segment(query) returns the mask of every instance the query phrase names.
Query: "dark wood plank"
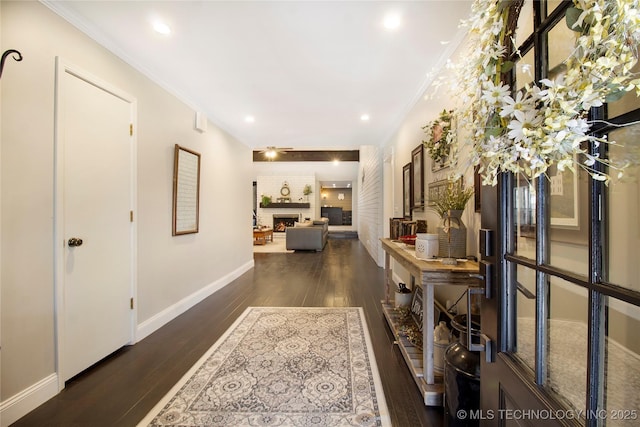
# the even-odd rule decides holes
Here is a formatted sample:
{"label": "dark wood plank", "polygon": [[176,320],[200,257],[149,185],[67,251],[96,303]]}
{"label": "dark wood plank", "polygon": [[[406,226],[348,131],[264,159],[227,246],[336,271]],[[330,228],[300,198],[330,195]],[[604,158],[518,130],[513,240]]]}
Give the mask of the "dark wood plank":
{"label": "dark wood plank", "polygon": [[382,313],[380,302],[383,297],[384,271],[377,267],[360,242],[354,239],[330,239],[323,252],[298,252],[291,254],[255,254],[255,268],[217,292],[137,344],[120,350],[70,381],[61,393],[18,421],[14,426],[135,426],[200,357],[231,325],[248,306],[359,306],[363,307],[393,425],[398,427],[411,426],[443,426],[443,409],[425,407],[419,392],[392,337]]}
{"label": "dark wood plank", "polygon": [[359,150],[283,150],[278,152],[276,156],[271,158],[267,157],[263,151],[253,151],[253,162],[289,162],[312,161],[316,162],[323,161],[332,162],[336,160],[341,161],[359,161]]}

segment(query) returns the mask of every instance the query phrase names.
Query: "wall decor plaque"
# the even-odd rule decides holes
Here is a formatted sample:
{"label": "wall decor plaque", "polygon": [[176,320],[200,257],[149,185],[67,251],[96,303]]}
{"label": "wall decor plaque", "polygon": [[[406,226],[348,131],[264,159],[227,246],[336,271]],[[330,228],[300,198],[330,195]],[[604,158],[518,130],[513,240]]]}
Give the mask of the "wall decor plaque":
{"label": "wall decor plaque", "polygon": [[177,235],[197,233],[199,228],[199,200],[200,178],[200,154],[176,144],[174,154],[173,201],[172,235]]}

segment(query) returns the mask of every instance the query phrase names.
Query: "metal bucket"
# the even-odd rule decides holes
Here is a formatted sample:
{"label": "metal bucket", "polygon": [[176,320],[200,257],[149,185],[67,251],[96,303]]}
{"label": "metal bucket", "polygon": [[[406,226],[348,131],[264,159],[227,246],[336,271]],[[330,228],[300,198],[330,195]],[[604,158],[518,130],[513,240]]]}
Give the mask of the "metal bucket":
{"label": "metal bucket", "polygon": [[[451,323],[454,333],[459,339],[449,346],[445,353],[445,370],[444,374],[445,390],[445,426],[479,426],[479,420],[473,420],[469,418],[470,411],[478,411],[480,406],[480,356],[478,352],[472,352],[467,349],[467,314],[455,316]],[[471,315],[471,336],[480,336],[480,316]],[[458,418],[458,411],[467,416]]]}

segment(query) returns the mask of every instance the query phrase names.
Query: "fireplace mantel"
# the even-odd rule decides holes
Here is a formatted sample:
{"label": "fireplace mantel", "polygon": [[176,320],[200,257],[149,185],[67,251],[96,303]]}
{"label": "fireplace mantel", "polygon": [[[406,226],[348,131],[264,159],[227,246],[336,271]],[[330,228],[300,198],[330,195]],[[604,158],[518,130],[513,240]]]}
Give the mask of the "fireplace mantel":
{"label": "fireplace mantel", "polygon": [[297,209],[306,209],[310,208],[310,203],[306,202],[307,203],[294,203],[288,202],[290,203],[270,203],[266,206],[265,206],[261,203],[259,204],[260,208],[269,209],[280,209],[284,208]]}

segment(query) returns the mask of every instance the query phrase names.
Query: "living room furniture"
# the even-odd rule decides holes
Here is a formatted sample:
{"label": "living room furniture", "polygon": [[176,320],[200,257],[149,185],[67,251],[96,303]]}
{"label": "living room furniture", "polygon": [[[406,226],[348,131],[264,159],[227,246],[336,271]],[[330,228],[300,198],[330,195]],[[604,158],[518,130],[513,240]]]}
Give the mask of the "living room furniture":
{"label": "living room furniture", "polygon": [[327,218],[324,218],[306,223],[302,223],[298,222],[294,227],[287,227],[286,232],[286,250],[309,250],[322,251],[327,242],[328,234],[328,226],[329,222]]}
{"label": "living room furniture", "polygon": [[326,206],[321,208],[321,216],[329,219],[329,225],[343,225],[343,211],[342,207],[330,207]]}
{"label": "living room furniture", "polygon": [[[470,275],[479,273],[479,266],[477,262],[471,261],[460,262],[456,265],[446,265],[436,260],[432,261],[419,260],[415,255],[415,249],[389,239],[383,238],[381,242],[385,255],[385,299],[382,303],[384,314],[397,342],[403,356],[423,396],[425,405],[432,406],[441,406],[443,402],[444,384],[442,376],[434,374],[433,363],[434,335],[434,286],[454,285],[467,287],[475,285],[476,281]],[[399,334],[399,316],[389,298],[391,287],[396,288],[392,280],[391,257],[411,274],[411,284],[414,291],[416,286],[421,286],[423,298],[421,310],[423,351],[415,346],[405,337]]]}
{"label": "living room furniture", "polygon": [[265,228],[261,229],[254,229],[253,231],[254,245],[262,245],[266,244],[267,240],[273,241],[273,229],[269,228]]}

